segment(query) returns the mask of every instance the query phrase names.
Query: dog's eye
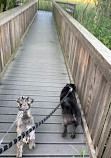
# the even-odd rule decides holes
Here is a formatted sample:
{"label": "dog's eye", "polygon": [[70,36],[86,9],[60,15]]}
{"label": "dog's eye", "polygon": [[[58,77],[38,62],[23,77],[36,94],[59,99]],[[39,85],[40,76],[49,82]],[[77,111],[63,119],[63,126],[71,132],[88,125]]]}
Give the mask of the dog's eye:
{"label": "dog's eye", "polygon": [[23,104],[19,104],[20,108],[22,105]]}
{"label": "dog's eye", "polygon": [[28,105],[30,109],[30,104],[28,104]]}

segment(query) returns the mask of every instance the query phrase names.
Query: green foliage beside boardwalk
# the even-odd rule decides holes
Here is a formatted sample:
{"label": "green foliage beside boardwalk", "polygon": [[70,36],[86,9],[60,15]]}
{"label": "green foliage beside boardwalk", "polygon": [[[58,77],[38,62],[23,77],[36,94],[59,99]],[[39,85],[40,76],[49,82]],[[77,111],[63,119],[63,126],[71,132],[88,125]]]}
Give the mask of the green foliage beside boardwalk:
{"label": "green foliage beside boardwalk", "polygon": [[38,3],[38,9],[41,10],[48,11],[52,11],[52,1],[50,0],[39,0]]}
{"label": "green foliage beside boardwalk", "polygon": [[[105,45],[110,49],[111,49],[111,20],[108,9],[108,6],[105,4],[104,4],[101,9],[99,4],[91,4],[81,3],[77,3],[76,6],[75,19],[81,23],[84,27],[96,37]],[[39,4],[38,8],[40,9],[38,10],[52,11],[52,4],[51,0],[39,0],[38,4]],[[98,11],[99,9],[99,13],[98,15]]]}
{"label": "green foliage beside boardwalk", "polygon": [[105,13],[103,12],[98,14],[100,15],[98,17],[96,21],[95,18],[97,14],[97,10],[96,6],[91,4],[87,6],[87,4],[79,3],[76,6],[76,10],[75,19],[78,21],[87,29],[96,37],[104,44],[110,49],[111,49],[111,18],[108,17],[107,14],[108,16],[107,12]]}
{"label": "green foliage beside boardwalk", "polygon": [[28,2],[31,2],[33,0],[0,0],[0,12],[3,12],[18,6],[21,5],[22,5]]}

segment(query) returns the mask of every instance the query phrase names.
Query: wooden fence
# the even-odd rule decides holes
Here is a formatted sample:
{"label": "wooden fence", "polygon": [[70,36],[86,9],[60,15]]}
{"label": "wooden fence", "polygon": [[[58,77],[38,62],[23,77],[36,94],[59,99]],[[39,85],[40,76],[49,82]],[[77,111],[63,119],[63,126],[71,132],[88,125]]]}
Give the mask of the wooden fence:
{"label": "wooden fence", "polygon": [[[77,87],[78,93],[84,114],[88,129],[86,133],[87,142],[88,146],[93,146],[94,151],[93,154],[91,148],[89,149],[90,157],[107,158],[111,158],[111,51],[107,48],[98,40],[82,26],[74,19],[68,14],[55,2],[53,2],[53,11],[55,19],[57,26],[60,42],[63,50],[65,60],[67,64],[74,81]],[[88,137],[87,133],[90,133],[90,139]],[[93,142],[88,141],[90,140]]]}
{"label": "wooden fence", "polygon": [[0,14],[0,76],[1,76],[4,69],[5,69],[7,64],[13,55],[13,54],[15,50],[19,44],[23,36],[27,29],[34,17],[37,11],[37,2],[36,0],[32,0],[32,1],[24,5],[10,10]]}
{"label": "wooden fence", "polygon": [[73,18],[75,14],[76,4],[75,3],[67,2],[60,1],[56,1],[56,3],[60,5],[62,8],[66,10],[66,12],[68,12]]}

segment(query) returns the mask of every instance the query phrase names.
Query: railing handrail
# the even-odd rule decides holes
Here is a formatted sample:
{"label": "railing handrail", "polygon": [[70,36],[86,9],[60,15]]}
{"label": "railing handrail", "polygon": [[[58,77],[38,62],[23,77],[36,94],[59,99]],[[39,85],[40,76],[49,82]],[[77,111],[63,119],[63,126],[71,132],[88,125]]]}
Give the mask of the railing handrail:
{"label": "railing handrail", "polygon": [[67,4],[76,5],[76,3],[70,2],[57,1],[54,2],[62,4]]}
{"label": "railing handrail", "polygon": [[21,6],[19,6],[15,8],[9,10],[2,13],[0,13],[0,26],[4,25],[6,23],[18,15],[23,12],[31,6],[36,3],[37,3],[38,0],[32,0],[32,1],[25,4]]}

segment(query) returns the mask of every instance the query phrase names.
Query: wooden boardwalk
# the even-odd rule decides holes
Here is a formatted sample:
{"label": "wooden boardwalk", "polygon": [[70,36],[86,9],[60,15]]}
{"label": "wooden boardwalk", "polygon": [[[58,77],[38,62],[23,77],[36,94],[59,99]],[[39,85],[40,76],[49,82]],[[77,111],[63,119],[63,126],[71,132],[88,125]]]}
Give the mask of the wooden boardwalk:
{"label": "wooden boardwalk", "polygon": [[[61,90],[65,84],[69,82],[69,78],[65,64],[62,54],[61,49],[57,35],[55,24],[53,18],[52,13],[39,11],[36,18],[33,23],[21,44],[17,53],[14,59],[11,63],[2,81],[0,88],[0,139],[8,129],[15,118],[18,110],[16,100],[21,95],[33,97],[35,101],[32,106],[32,112],[34,116],[36,123],[50,113],[59,102],[59,96]],[[72,157],[73,154],[77,157],[81,156],[69,146],[71,144],[81,153],[84,149],[86,152],[86,157],[88,157],[88,153],[86,147],[83,131],[81,126],[78,127],[76,131],[76,139],[71,139],[69,133],[66,139],[61,137],[62,129],[62,124],[61,109],[58,109],[52,117],[44,124],[39,127],[36,131],[36,149],[33,151],[28,150],[27,146],[24,146],[23,157],[41,157],[39,158],[48,157],[52,157],[61,158],[59,157],[67,158]],[[15,157],[16,153],[16,146],[13,146],[12,148],[0,155],[0,157]],[[12,140],[16,137],[16,129],[14,126],[11,131],[5,139],[3,144],[6,144]]]}

